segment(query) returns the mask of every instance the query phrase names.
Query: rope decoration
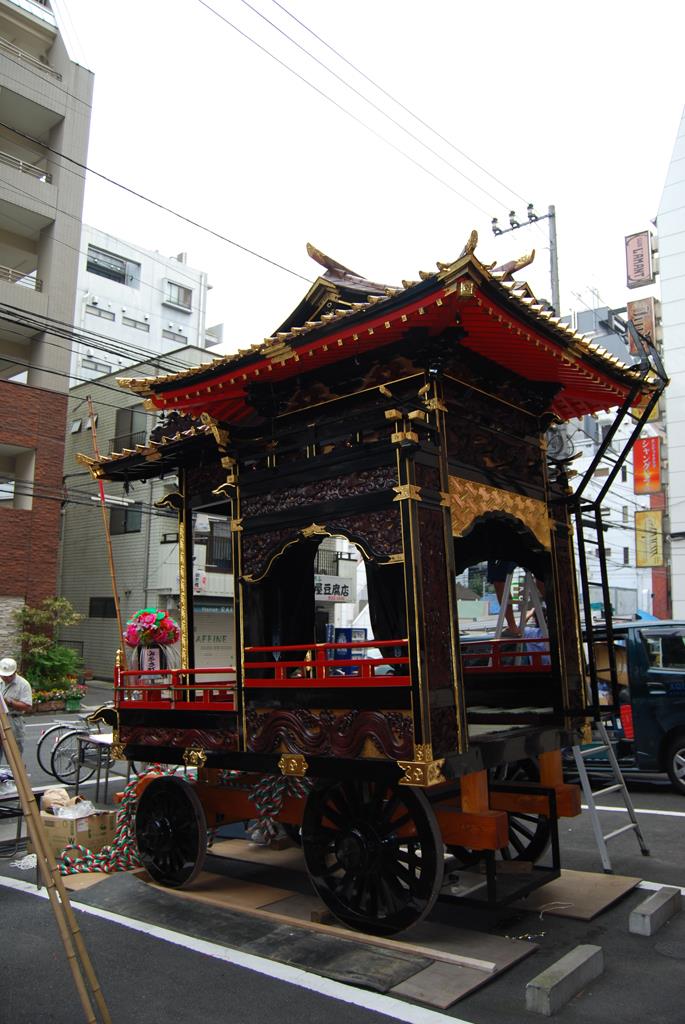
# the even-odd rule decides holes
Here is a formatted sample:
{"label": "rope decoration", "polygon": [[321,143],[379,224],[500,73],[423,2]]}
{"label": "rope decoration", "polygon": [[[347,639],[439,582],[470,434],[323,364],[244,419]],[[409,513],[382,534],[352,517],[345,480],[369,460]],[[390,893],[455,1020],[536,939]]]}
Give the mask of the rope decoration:
{"label": "rope decoration", "polygon": [[[62,875],[95,872],[110,873],[129,870],[142,866],[137,847],[135,836],[135,810],[137,802],[136,786],[140,780],[136,777],[128,783],[124,791],[116,821],[116,828],[113,842],[96,853],[81,844],[68,844],[57,857],[57,865]],[[176,768],[170,770],[155,766],[150,768],[146,774],[157,776],[176,774]]]}
{"label": "rope decoration", "polygon": [[[62,875],[95,872],[110,873],[129,870],[142,866],[137,847],[135,835],[135,812],[137,801],[136,787],[139,781],[137,776],[125,788],[117,816],[115,836],[111,844],[105,846],[97,853],[80,844],[68,844],[57,857],[57,865]],[[290,796],[301,799],[307,796],[311,788],[311,779],[292,776],[265,776],[249,787],[249,797],[256,805],[257,818],[251,834],[255,838],[267,842],[279,835],[277,818],[282,809],[283,801]],[[224,770],[219,773],[219,784],[228,788],[246,789],[246,780],[242,777],[250,774],[234,770]],[[175,775],[178,768],[168,769],[153,765],[145,774],[157,777]],[[210,846],[216,834],[216,829],[208,829],[208,840]],[[194,778],[186,776],[188,781],[194,782]]]}

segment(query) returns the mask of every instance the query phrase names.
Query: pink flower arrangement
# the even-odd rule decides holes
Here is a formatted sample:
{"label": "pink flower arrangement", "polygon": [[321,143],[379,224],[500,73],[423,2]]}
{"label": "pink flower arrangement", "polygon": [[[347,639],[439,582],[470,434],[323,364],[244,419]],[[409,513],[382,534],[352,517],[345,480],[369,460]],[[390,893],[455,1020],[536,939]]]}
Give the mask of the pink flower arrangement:
{"label": "pink flower arrangement", "polygon": [[146,608],[139,611],[127,621],[124,636],[125,641],[130,647],[147,646],[154,644],[169,645],[176,643],[180,636],[180,631],[176,622],[164,611],[153,608]]}

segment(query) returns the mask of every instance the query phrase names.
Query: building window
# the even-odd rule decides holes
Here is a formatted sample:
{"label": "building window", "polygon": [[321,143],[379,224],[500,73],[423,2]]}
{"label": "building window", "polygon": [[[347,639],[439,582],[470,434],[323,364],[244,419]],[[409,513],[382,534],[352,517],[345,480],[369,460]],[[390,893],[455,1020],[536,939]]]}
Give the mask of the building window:
{"label": "building window", "polygon": [[627,482],[628,478],[628,470],[627,468],[624,464],[621,468],[621,481],[623,482]]}
{"label": "building window", "polygon": [[180,285],[172,281],[167,280],[165,283],[165,296],[163,304],[179,307],[186,310],[190,310],[192,306],[192,289]]}
{"label": "building window", "polygon": [[110,364],[98,361],[91,358],[86,358],[84,357],[81,362],[82,368],[105,374],[112,372],[112,367]]}
{"label": "building window", "polygon": [[110,508],[110,533],[113,535],[120,535],[132,533],[136,533],[141,531],[142,518],[141,503],[132,503],[134,504],[118,507],[118,506]]}
{"label": "building window", "polygon": [[629,524],[629,507],[625,504],[622,508],[622,520],[623,524]]}
{"label": "building window", "polygon": [[116,618],[116,611],[114,597],[91,597],[89,601],[89,618]]}
{"label": "building window", "polygon": [[140,321],[130,317],[122,316],[122,324],[143,332],[149,332],[150,328],[149,322]]}
{"label": "building window", "polygon": [[630,561],[630,551],[629,547],[623,547],[623,564],[628,565]]}
{"label": "building window", "polygon": [[125,448],[134,449],[137,444],[144,444],[147,438],[147,430],[148,418],[141,405],[137,406],[118,409],[116,413],[115,428],[115,435],[110,441],[110,452],[121,451]]}
{"label": "building window", "polygon": [[87,271],[97,275],[128,286],[138,288],[140,284],[140,277],[141,265],[125,258],[89,244],[87,255]]}
{"label": "building window", "polygon": [[93,305],[86,305],[86,313],[90,315],[105,319],[111,321],[115,321],[115,315],[112,311]]}
{"label": "building window", "polygon": [[231,543],[230,522],[222,520],[223,521],[210,521],[210,534],[207,550],[206,567],[207,571],[220,572],[230,571],[231,565]]}
{"label": "building window", "polygon": [[162,544],[178,544],[179,536],[178,532],[168,532],[163,534],[160,542]]}
{"label": "building window", "polygon": [[0,508],[8,508],[18,510],[31,510],[33,497],[35,462],[35,449],[21,448],[15,445],[6,445],[0,444]]}
{"label": "building window", "polygon": [[186,336],[180,333],[176,333],[169,330],[162,330],[162,337],[167,340],[185,343],[187,340]]}
{"label": "building window", "polygon": [[70,433],[73,434],[80,432],[82,428],[82,419],[76,419],[72,421],[70,429]]}

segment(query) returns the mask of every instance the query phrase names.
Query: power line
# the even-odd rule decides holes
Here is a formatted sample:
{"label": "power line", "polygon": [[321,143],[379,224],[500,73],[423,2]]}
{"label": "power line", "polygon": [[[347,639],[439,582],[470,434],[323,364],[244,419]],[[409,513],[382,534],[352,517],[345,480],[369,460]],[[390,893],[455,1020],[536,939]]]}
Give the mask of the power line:
{"label": "power line", "polygon": [[[501,202],[486,189],[467,175],[436,150],[385,110],[312,53],[305,47],[294,39],[247,0],[240,0],[243,4],[322,68],[407,135],[415,142],[426,149],[457,174],[480,191],[494,202]],[[305,27],[302,22],[297,22]]]}
{"label": "power line", "polygon": [[404,104],[347,58],[296,16],[277,0],[271,0],[281,10],[363,78],[443,142],[515,197],[525,203],[527,200],[499,179],[457,146]]}
{"label": "power line", "polygon": [[237,248],[242,251],[310,284],[311,279],[266,256],[175,210],[121,183],[77,160],[41,142],[30,135],[1,121],[0,126],[29,141],[41,146],[46,150],[91,174],[133,196],[144,201],[157,208]]}
{"label": "power line", "polygon": [[241,29],[203,0],[196,1],[268,56],[291,74],[333,105],[339,110],[413,164],[467,203],[489,218],[489,213],[450,184],[372,127],[298,72],[247,33]]}
{"label": "power line", "polygon": [[[157,255],[134,244],[122,239],[128,248],[132,249],[137,253],[155,263],[164,269],[169,270],[167,261],[157,258]],[[183,270],[184,264],[178,262],[179,269],[173,268],[174,275],[184,279],[188,283],[193,285],[197,284],[196,278]],[[82,218],[55,205],[55,211],[77,222],[81,228],[89,226],[83,224]],[[60,239],[52,240],[81,256],[87,256],[88,252]],[[11,185],[7,182],[3,182],[4,186],[9,186],[16,192],[31,199],[35,198],[32,194],[20,188],[15,184]],[[166,294],[163,290],[148,282],[140,281],[141,286],[162,295]],[[19,226],[23,224],[4,210],[3,219],[10,220]],[[188,309],[192,311],[200,311],[201,307],[191,305]],[[71,168],[65,168],[69,173],[76,174]],[[88,243],[93,245],[99,249],[98,243]]]}

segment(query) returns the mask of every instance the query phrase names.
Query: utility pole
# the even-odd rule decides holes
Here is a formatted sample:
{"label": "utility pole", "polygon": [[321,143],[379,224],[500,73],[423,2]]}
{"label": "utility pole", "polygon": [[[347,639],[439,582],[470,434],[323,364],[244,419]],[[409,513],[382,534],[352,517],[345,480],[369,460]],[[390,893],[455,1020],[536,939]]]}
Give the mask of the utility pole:
{"label": "utility pole", "polygon": [[535,214],[533,202],[527,205],[527,220],[522,222],[517,221],[515,210],[510,210],[509,219],[510,228],[500,229],[497,216],[492,219],[492,231],[495,236],[510,232],[534,223],[544,220],[548,220],[550,259],[550,272],[552,296],[552,303],[556,316],[561,315],[561,305],[559,285],[558,255],[555,208],[553,204],[548,207],[548,213],[544,215]]}

